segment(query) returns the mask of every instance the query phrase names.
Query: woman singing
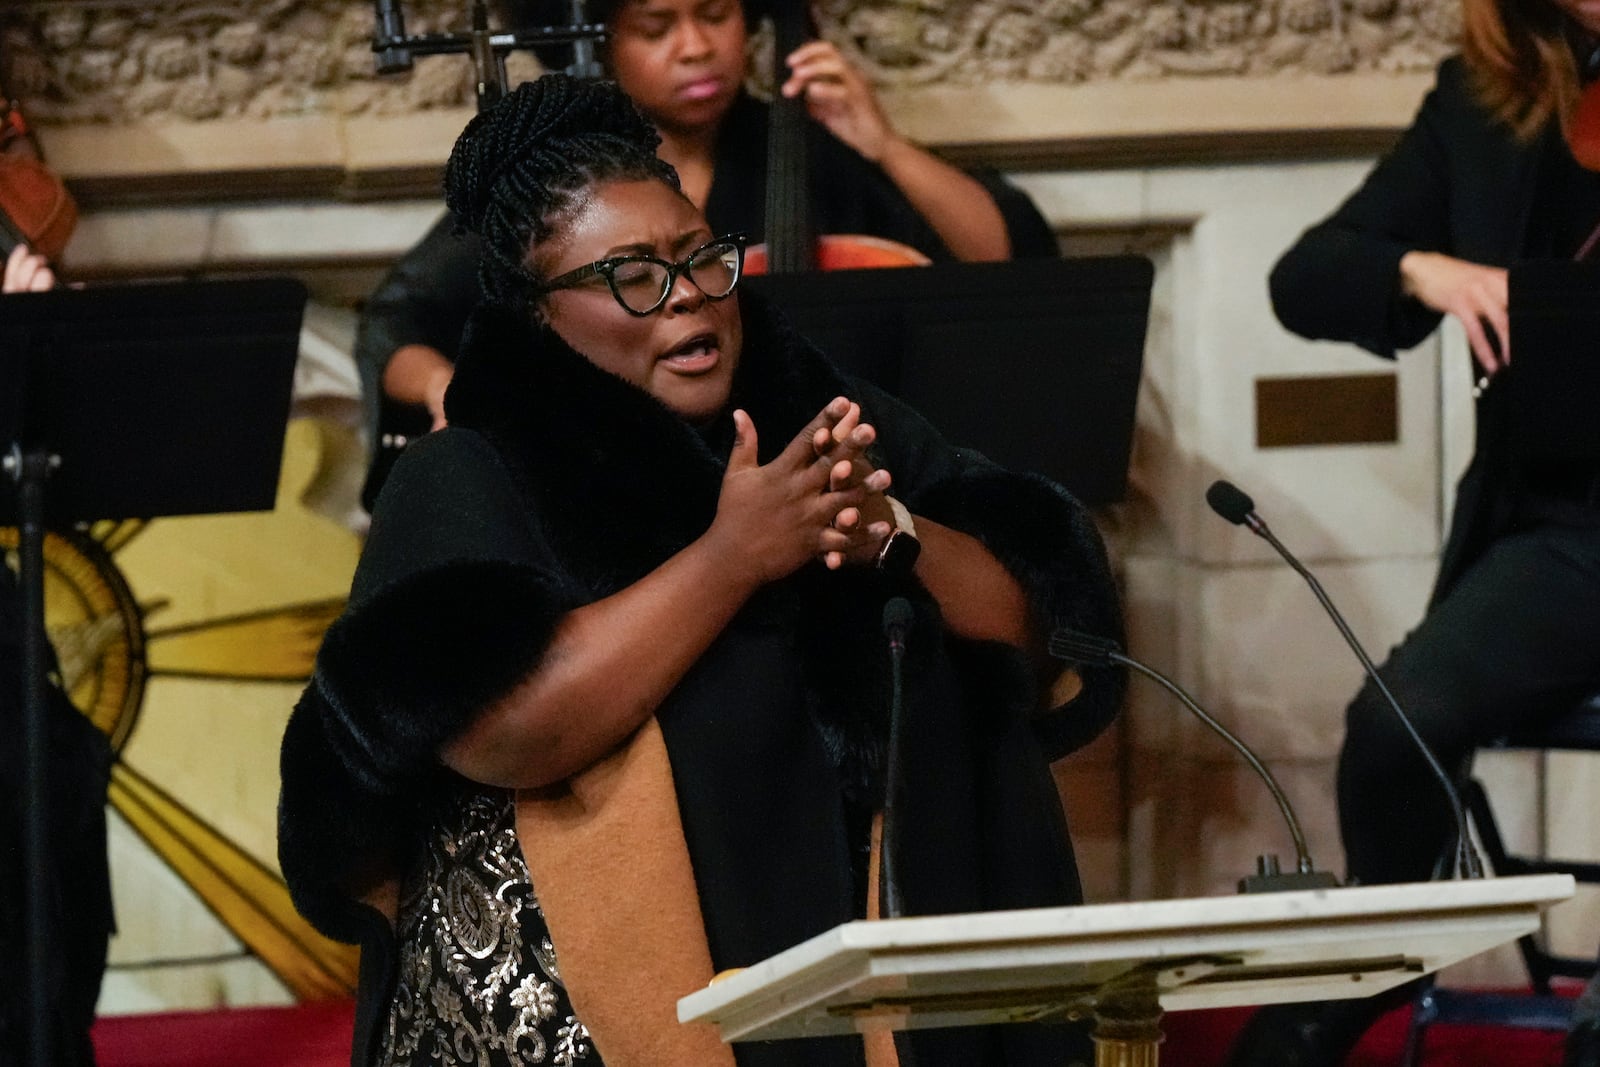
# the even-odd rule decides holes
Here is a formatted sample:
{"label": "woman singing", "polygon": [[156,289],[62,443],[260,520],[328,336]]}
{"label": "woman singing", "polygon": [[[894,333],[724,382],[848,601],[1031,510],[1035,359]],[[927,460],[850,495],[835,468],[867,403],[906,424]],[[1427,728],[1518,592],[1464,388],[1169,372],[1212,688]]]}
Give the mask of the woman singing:
{"label": "woman singing", "polygon": [[[744,237],[713,230],[656,152],[658,134],[617,87],[553,75],[520,87],[466,128],[446,169],[447,204],[482,243],[482,293],[445,406],[450,426],[408,447],[380,500],[346,613],[331,629],[284,740],[280,856],[299,908],[330,935],[364,943],[357,1064],[543,1063],[654,1067],[878,1064],[895,1052],[851,1037],[730,1047],[675,1020],[675,1002],[722,970],[751,964],[842,922],[877,913],[877,818],[883,806],[890,679],[881,618],[892,596],[913,605],[906,663],[904,789],[896,806],[902,891],[908,914],[1051,905],[1078,901],[1078,878],[1047,762],[1102,730],[1120,700],[1121,676],[1087,670],[1074,700],[1040,652],[1053,624],[1119,636],[1120,618],[1102,547],[1087,513],[1057,486],[950,447],[917,415],[876,390],[844,379],[766,306],[738,290]],[[923,1064],[1058,1065],[1087,1056],[1072,1029],[1015,1027],[915,1033],[902,1047]]]}

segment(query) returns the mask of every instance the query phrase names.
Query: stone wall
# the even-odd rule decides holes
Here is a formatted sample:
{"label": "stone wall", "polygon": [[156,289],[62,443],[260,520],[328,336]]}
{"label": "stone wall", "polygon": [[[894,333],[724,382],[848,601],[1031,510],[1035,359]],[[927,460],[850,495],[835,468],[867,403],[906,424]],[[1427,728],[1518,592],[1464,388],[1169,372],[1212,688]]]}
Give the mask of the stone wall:
{"label": "stone wall", "polygon": [[[1458,5],[1446,0],[839,0],[816,4],[819,29],[883,87],[1017,83],[1051,85],[1203,78],[1427,70],[1450,49],[1459,32]],[[381,80],[372,73],[372,5],[351,0],[224,0],[121,3],[36,0],[15,5],[4,18],[9,82],[46,124],[122,124],[149,120],[203,122],[335,114],[391,114],[472,104],[473,87],[467,65],[449,57],[421,58],[411,75]],[[413,0],[402,7],[410,34],[461,29],[468,24],[466,0]],[[757,36],[758,68],[770,72],[770,40]]]}
{"label": "stone wall", "polygon": [[[1275,153],[1379,144],[1403,121],[1421,81],[1457,36],[1456,5],[1448,0],[829,0],[816,6],[820,28],[875,80],[907,133],[962,158],[1036,167],[1114,160]],[[225,0],[118,3],[105,0],[31,0],[0,12],[8,85],[27,104],[59,167],[91,202],[299,195],[357,197],[412,195],[432,190],[448,145],[474,104],[473,73],[461,55],[418,56],[410,73],[379,77],[372,72],[372,6],[360,0]],[[465,0],[414,0],[404,5],[409,34],[458,31],[466,25]],[[753,42],[755,85],[770,84],[771,39],[761,32]],[[539,70],[532,54],[513,51],[506,63],[513,82]]]}

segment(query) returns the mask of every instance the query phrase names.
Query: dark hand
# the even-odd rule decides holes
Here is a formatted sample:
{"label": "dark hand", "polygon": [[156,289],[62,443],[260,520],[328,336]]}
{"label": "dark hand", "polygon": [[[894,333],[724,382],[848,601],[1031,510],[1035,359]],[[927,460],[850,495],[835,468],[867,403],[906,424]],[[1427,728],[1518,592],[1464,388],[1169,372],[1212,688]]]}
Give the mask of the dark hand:
{"label": "dark hand", "polygon": [[756,429],[747,412],[734,411],[736,439],[723,480],[716,516],[707,535],[714,540],[724,559],[757,586],[785,577],[817,557],[849,549],[853,535],[832,525],[841,512],[861,506],[869,491],[853,483],[837,489],[829,483],[835,464],[829,456],[818,454],[814,445],[820,434],[829,434],[853,407],[842,397],[831,402],[770,463],[759,465]]}
{"label": "dark hand", "polygon": [[876,439],[875,426],[862,422],[860,405],[852,402],[844,416],[831,428],[819,428],[813,435],[813,451],[830,461],[829,488],[836,492],[858,487],[867,493],[860,505],[844,508],[834,519],[834,527],[848,536],[848,542],[844,547],[824,552],[822,560],[829,569],[837,569],[846,564],[868,564],[874,562],[883,541],[893,529],[893,517],[885,494],[892,481],[889,471],[876,467],[865,454]]}
{"label": "dark hand", "polygon": [[785,59],[790,73],[779,90],[785,98],[802,98],[810,116],[869,161],[880,162],[897,136],[878,101],[867,77],[847,60],[830,41],[815,40],[804,44]]}

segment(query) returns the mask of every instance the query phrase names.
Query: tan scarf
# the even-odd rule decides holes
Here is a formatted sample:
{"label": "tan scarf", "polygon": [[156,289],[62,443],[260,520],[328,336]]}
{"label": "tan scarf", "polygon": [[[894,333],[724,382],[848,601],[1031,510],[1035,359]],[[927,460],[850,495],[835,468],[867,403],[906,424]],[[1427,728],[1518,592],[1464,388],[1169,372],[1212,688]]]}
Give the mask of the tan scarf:
{"label": "tan scarf", "polygon": [[[658,723],[652,717],[622,749],[555,789],[518,793],[515,828],[557,953],[557,964],[577,1017],[588,1029],[607,1067],[735,1067],[733,1053],[711,1026],[678,1023],[676,1000],[707,985],[714,975],[665,743]],[[885,1035],[867,1040],[868,1067],[896,1067],[892,1039]]]}

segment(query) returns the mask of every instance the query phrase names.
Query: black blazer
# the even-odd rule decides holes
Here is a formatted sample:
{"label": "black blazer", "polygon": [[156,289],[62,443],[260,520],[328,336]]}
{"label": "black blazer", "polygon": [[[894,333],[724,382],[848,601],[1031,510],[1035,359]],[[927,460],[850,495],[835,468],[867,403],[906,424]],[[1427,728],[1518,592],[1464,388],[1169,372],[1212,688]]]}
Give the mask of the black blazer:
{"label": "black blazer", "polygon": [[[1399,261],[1407,251],[1428,249],[1486,265],[1507,266],[1527,253],[1528,225],[1543,162],[1559,145],[1559,132],[1552,127],[1527,144],[1516,140],[1474,98],[1464,61],[1455,56],[1440,64],[1436,81],[1407,132],[1360,186],[1331,216],[1307,230],[1274,266],[1269,283],[1274,311],[1285,327],[1306,338],[1348,341],[1387,359],[1423,341],[1443,317],[1400,291]],[[1458,489],[1457,504],[1433,596],[1436,602],[1470,563],[1509,524],[1516,488],[1515,470],[1507,454],[1508,411],[1503,390],[1488,389],[1478,401],[1476,454]]]}

